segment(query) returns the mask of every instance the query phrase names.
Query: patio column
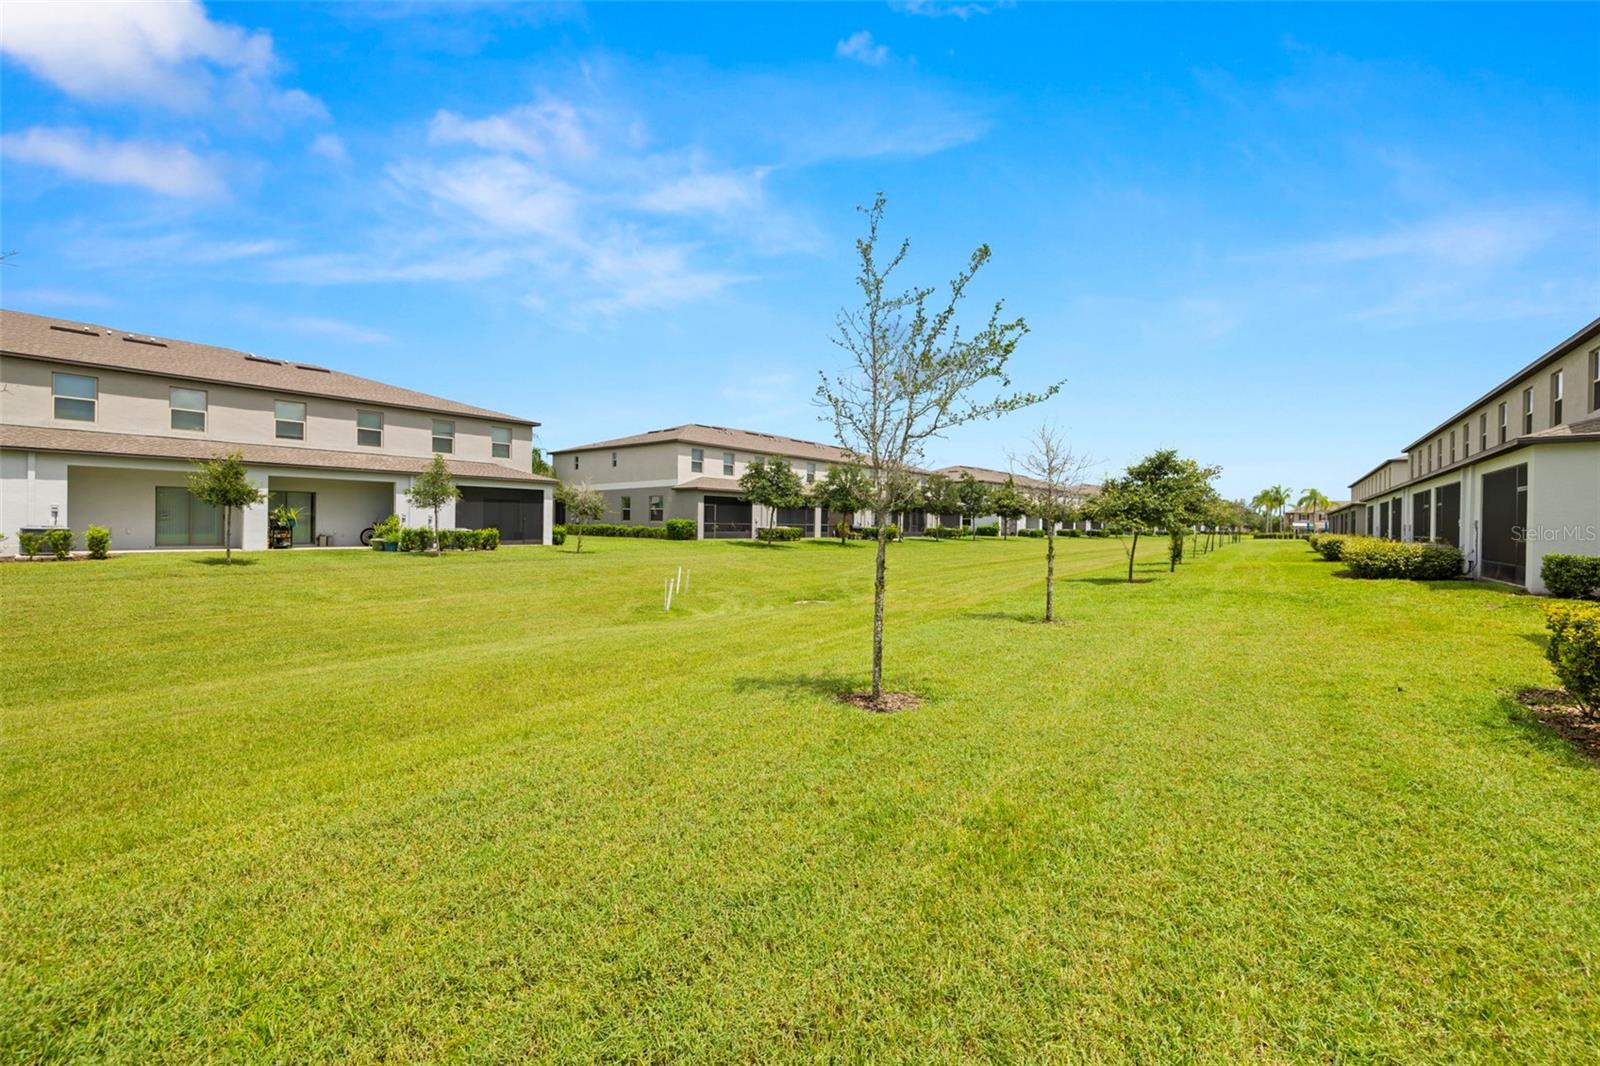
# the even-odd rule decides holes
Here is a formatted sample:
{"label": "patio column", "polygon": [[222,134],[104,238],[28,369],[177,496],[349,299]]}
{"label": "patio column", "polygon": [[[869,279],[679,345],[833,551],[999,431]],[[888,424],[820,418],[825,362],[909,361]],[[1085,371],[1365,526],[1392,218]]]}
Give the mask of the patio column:
{"label": "patio column", "polygon": [[[269,504],[264,500],[254,506],[241,509],[235,518],[238,527],[239,547],[245,551],[265,551],[268,546]],[[258,468],[246,468],[247,479],[265,493],[269,488],[269,475],[266,470]]]}
{"label": "patio column", "polygon": [[696,539],[704,539],[705,513],[705,501],[703,493],[697,498],[695,506],[696,510],[695,520],[696,524]]}
{"label": "patio column", "polygon": [[402,526],[407,527],[414,525],[410,517],[410,502],[406,496],[406,492],[410,485],[410,478],[399,478],[394,481],[394,490],[393,513],[400,517]]}
{"label": "patio column", "polygon": [[554,485],[544,490],[542,507],[543,513],[543,534],[542,543],[546,546],[551,546],[553,542],[554,508]]}
{"label": "patio column", "polygon": [[813,536],[820,538],[826,536],[828,532],[823,529],[823,508],[819,506],[814,507],[813,524]]}

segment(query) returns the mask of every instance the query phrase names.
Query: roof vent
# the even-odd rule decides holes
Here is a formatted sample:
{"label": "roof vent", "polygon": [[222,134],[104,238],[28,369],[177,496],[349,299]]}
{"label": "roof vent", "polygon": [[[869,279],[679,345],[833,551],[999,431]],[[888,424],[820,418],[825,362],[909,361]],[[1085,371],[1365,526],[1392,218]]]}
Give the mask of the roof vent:
{"label": "roof vent", "polygon": [[332,373],[326,368],[308,364],[294,364],[297,368],[310,371],[326,373]]}
{"label": "roof vent", "polygon": [[53,324],[48,327],[53,330],[89,336],[101,336],[97,330],[85,326],[63,325],[59,325]]}
{"label": "roof vent", "polygon": [[128,342],[147,345],[151,346],[164,347],[168,346],[165,342],[147,337],[141,337],[130,335],[125,335],[122,339]]}
{"label": "roof vent", "polygon": [[244,357],[246,360],[273,365],[284,365],[281,361],[265,357],[262,357],[247,353]]}

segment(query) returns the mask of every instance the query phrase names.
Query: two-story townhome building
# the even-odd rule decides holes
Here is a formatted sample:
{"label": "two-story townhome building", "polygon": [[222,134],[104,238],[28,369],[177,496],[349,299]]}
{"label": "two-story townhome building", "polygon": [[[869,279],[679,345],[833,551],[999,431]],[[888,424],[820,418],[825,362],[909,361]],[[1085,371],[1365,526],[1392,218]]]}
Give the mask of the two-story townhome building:
{"label": "two-story townhome building", "polygon": [[[955,465],[942,468],[937,472],[954,481],[959,481],[968,474],[991,490],[998,489],[1010,479],[1023,495],[1042,489],[1045,483],[1029,476],[988,468],[966,465]],[[1074,486],[1068,495],[1079,505],[1100,493],[1100,487],[1093,485],[1083,484]],[[1036,516],[1028,515],[1015,521],[1012,528],[1043,529],[1042,520]],[[975,524],[979,527],[993,526],[1001,523],[998,515],[979,516]],[[1090,530],[1095,528],[1091,520],[1083,517],[1069,524],[1072,529]]]}
{"label": "two-story townhome building", "polygon": [[393,512],[409,525],[427,525],[433,516],[410,506],[405,493],[435,453],[444,456],[462,496],[439,516],[444,528],[498,528],[506,541],[549,543],[554,479],[531,474],[533,421],[295,361],[7,310],[0,313],[0,524],[13,551],[19,529],[105,525],[117,549],[221,547],[221,514],[187,493],[186,477],[197,461],[237,451],[268,500],[243,511],[233,523],[235,548],[267,548],[270,509],[281,504],[300,509],[292,538],[298,543],[355,546],[363,530]]}
{"label": "two-story townhome building", "polygon": [[1522,586],[1537,594],[1545,591],[1539,568],[1546,553],[1600,555],[1600,321],[1599,317],[1408,444],[1403,456],[1386,461],[1351,487],[1368,534],[1397,539],[1446,541],[1462,548],[1471,574]]}
{"label": "two-story townhome building", "polygon": [[[694,520],[700,538],[752,538],[759,529],[777,525],[801,528],[806,536],[827,536],[838,517],[817,506],[783,509],[770,516],[744,498],[739,482],[751,462],[776,456],[786,458],[807,488],[823,480],[832,466],[851,463],[849,454],[837,446],[769,433],[699,424],[686,424],[552,452],[552,463],[562,481],[586,483],[603,495],[607,504],[606,522],[654,525],[676,518]],[[907,534],[918,534],[938,518],[919,509],[890,516]],[[858,526],[875,521],[869,512],[850,516]]]}

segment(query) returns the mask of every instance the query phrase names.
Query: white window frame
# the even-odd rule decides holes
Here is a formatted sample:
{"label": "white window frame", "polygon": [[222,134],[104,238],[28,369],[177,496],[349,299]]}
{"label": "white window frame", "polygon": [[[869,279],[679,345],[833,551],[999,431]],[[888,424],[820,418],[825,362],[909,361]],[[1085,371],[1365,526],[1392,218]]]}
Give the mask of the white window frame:
{"label": "white window frame", "polygon": [[1600,413],[1600,348],[1595,348],[1589,354],[1590,391],[1591,413]]}
{"label": "white window frame", "polygon": [[692,473],[703,473],[704,469],[704,449],[700,448],[691,448],[690,464]]}
{"label": "white window frame", "polygon": [[657,522],[664,520],[664,495],[649,495],[648,500],[648,521]]}
{"label": "white window frame", "polygon": [[809,484],[815,483],[817,472],[817,463],[813,462],[808,462],[805,480]]}
{"label": "white window frame", "polygon": [[[513,434],[511,428],[506,426],[490,426],[491,458],[510,459],[513,441]],[[495,439],[497,434],[504,434],[504,441]]]}
{"label": "white window frame", "polygon": [[[363,447],[381,448],[383,444],[385,425],[384,412],[358,409],[356,424],[356,445]],[[361,421],[364,416],[371,416],[377,419],[377,427],[361,425]],[[363,434],[377,434],[376,441],[363,440]]]}
{"label": "white window frame", "polygon": [[621,520],[625,522],[631,521],[631,495],[621,495],[619,505]]}
{"label": "white window frame", "polygon": [[1563,420],[1564,390],[1564,369],[1558,369],[1551,376],[1551,388],[1550,411],[1552,427],[1562,424]]}
{"label": "white window frame", "polygon": [[[295,440],[304,441],[306,432],[307,406],[306,402],[274,399],[275,439]],[[299,409],[299,418],[284,417],[281,410],[286,407]],[[286,425],[299,426],[299,435],[285,434],[282,428]]]}
{"label": "white window frame", "polygon": [[[456,424],[454,420],[432,419],[432,432],[431,437],[432,451],[437,454],[454,454],[454,447],[456,435]],[[440,431],[440,426],[447,427],[444,433]],[[440,447],[441,440],[445,443],[446,447]]]}
{"label": "white window frame", "polygon": [[1506,443],[1508,436],[1508,402],[1501,402],[1498,406],[1498,443],[1502,444]]}
{"label": "white window frame", "polygon": [[[169,427],[178,431],[205,433],[208,427],[208,390],[174,386],[169,386]],[[178,414],[197,414],[201,418],[199,427],[176,425]],[[200,407],[186,406],[179,406],[178,393],[185,393],[200,396]]]}
{"label": "white window frame", "polygon": [[1526,435],[1533,431],[1534,404],[1534,388],[1530,386],[1523,390],[1522,429],[1522,434]]}
{"label": "white window frame", "polygon": [[[52,409],[53,417],[58,420],[95,423],[98,416],[98,376],[76,374],[64,372],[53,372],[51,376],[52,392]],[[58,384],[63,378],[89,382],[92,395],[82,396],[59,392]],[[61,414],[61,401],[72,403],[87,403],[89,407],[89,417],[85,419]]]}
{"label": "white window frame", "polygon": [[732,476],[734,471],[735,461],[735,454],[732,452],[723,452],[723,476]]}

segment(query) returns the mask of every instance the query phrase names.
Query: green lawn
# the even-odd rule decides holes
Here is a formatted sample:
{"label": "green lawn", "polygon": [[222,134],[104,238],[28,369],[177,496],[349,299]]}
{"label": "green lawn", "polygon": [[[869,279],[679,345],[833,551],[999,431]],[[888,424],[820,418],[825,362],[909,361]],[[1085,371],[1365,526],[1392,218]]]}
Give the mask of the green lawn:
{"label": "green lawn", "polygon": [[[0,1061],[649,1059],[1589,1061],[1600,1059],[1600,773],[1519,712],[1506,693],[1554,681],[1541,656],[1539,601],[1476,585],[1351,582],[1296,543],[1231,545],[1168,576],[1152,551],[1137,585],[1120,584],[1117,541],[1064,541],[1057,627],[1025,622],[1042,607],[1043,542],[909,543],[891,549],[888,685],[925,695],[922,709],[881,717],[836,704],[831,694],[865,683],[870,617],[869,546],[589,541],[592,554],[530,547],[433,559],[360,552],[277,552],[228,569],[193,554],[0,567],[6,642],[0,692]],[[692,588],[663,616],[661,580],[678,564],[693,568]]]}

